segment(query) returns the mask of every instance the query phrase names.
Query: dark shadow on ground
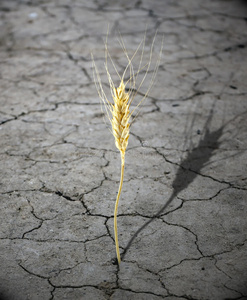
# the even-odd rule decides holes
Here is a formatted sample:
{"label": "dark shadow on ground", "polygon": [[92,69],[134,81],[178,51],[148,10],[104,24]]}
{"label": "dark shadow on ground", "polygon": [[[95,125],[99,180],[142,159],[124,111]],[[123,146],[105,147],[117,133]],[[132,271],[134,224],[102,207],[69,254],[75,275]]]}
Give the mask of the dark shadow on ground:
{"label": "dark shadow on ground", "polygon": [[179,167],[172,185],[173,187],[173,192],[163,207],[148,221],[144,225],[138,229],[128,243],[121,255],[123,260],[127,252],[134,240],[143,229],[150,224],[153,220],[161,215],[180,192],[187,188],[194,180],[198,174],[205,164],[209,161],[212,156],[214,151],[218,148],[220,143],[219,140],[223,133],[224,125],[217,130],[210,132],[207,128],[203,139],[199,142],[198,146],[190,151],[187,156],[182,162]]}
{"label": "dark shadow on ground", "polygon": [[9,300],[14,299],[14,297],[8,296],[7,297],[6,293],[0,291],[0,300]]}
{"label": "dark shadow on ground", "polygon": [[[121,255],[122,260],[131,246],[133,242],[140,232],[146,228],[155,218],[160,217],[164,213],[166,209],[180,192],[186,189],[194,180],[204,166],[210,163],[210,159],[213,155],[213,152],[219,148],[220,144],[220,139],[227,124],[228,124],[236,118],[235,117],[224,124],[216,130],[212,131],[211,132],[209,128],[214,114],[215,102],[214,102],[211,109],[208,117],[204,125],[202,132],[197,133],[203,135],[197,146],[192,148],[188,153],[186,157],[177,165],[179,166],[176,175],[172,184],[173,192],[167,201],[161,209],[144,224],[137,230],[124,249]],[[195,121],[195,114],[190,121],[191,125],[188,131],[192,132]],[[189,133],[185,137],[185,144],[189,138]]]}

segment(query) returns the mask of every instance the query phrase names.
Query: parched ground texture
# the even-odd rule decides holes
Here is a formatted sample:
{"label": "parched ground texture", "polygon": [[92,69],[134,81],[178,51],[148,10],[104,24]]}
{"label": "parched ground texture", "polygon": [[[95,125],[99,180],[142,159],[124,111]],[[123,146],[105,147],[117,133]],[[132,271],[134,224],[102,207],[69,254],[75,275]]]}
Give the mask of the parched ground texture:
{"label": "parched ground texture", "polygon": [[[247,299],[247,120],[247,1],[151,0],[125,1],[51,0],[21,1],[1,0],[0,5],[0,125],[0,300],[58,300],[63,299],[160,300],[212,300]],[[143,49],[142,64],[148,63],[152,41],[157,29],[149,72],[133,103],[137,104],[148,89],[163,39],[161,61],[153,87],[132,124],[126,160],[125,178],[118,213],[119,239],[122,262],[119,268],[116,262],[113,227],[113,213],[120,175],[120,158],[109,130],[94,82],[91,56],[92,52],[106,93],[110,95],[105,68],[105,40],[109,23],[108,48],[118,73],[122,75],[127,60],[119,42],[122,38],[131,57],[146,33],[146,43]],[[117,86],[120,81],[108,56],[110,71]],[[139,51],[133,61],[135,71],[141,58]],[[138,75],[139,85],[145,73],[142,69]]]}

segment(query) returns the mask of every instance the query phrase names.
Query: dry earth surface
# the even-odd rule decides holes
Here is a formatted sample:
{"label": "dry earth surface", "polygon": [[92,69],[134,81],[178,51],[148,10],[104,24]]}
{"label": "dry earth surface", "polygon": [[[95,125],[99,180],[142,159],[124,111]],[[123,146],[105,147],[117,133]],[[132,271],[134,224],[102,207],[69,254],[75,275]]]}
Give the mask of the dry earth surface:
{"label": "dry earth surface", "polygon": [[[89,0],[1,0],[0,5],[0,146],[0,300],[7,300],[126,300],[212,300],[247,299],[247,113],[247,1],[210,0],[206,1],[194,0],[177,1],[159,0],[113,1]],[[117,266],[113,233],[113,213],[120,172],[120,158],[107,124],[94,83],[91,56],[92,52],[102,80],[102,84],[109,96],[109,86],[104,66],[105,59],[104,45],[109,23],[108,48],[117,69],[121,75],[127,62],[118,40],[120,31],[128,52],[131,56],[146,33],[146,44],[143,50],[143,62],[148,63],[152,40],[157,30],[150,70],[134,102],[138,103],[148,88],[163,38],[164,42],[161,61],[155,83],[132,125],[128,150],[126,154],[126,170],[118,217],[121,265]],[[110,70],[117,85],[118,77],[109,60]],[[140,57],[138,53],[133,67],[137,68]],[[145,74],[141,71],[138,80]]]}

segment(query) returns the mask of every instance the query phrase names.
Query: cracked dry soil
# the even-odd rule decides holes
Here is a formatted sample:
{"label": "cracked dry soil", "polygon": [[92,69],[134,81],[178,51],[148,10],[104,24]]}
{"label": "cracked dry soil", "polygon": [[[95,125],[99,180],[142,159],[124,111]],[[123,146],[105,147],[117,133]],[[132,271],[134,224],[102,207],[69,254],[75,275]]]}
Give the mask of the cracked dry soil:
{"label": "cracked dry soil", "polygon": [[[247,300],[247,153],[247,87],[246,83],[247,73],[247,5],[245,1],[210,0],[206,1],[191,0],[179,1],[157,0],[120,1],[52,0],[23,1],[1,0],[0,5],[0,105],[0,224],[0,300],[96,300],[186,300]],[[104,87],[109,88],[104,70],[104,42],[109,22],[110,28],[108,47],[120,73],[125,63],[120,45],[115,41],[119,30],[131,54],[144,36],[147,23],[146,45],[142,59],[148,59],[150,46],[154,33],[158,30],[154,51],[155,59],[163,35],[164,41],[162,60],[154,86],[132,126],[128,150],[126,154],[126,170],[118,217],[120,249],[123,259],[120,268],[115,264],[116,255],[113,234],[113,212],[119,179],[120,161],[114,140],[106,126],[92,76],[91,55],[92,51],[100,71]],[[148,79],[137,95],[137,102],[148,86]]]}

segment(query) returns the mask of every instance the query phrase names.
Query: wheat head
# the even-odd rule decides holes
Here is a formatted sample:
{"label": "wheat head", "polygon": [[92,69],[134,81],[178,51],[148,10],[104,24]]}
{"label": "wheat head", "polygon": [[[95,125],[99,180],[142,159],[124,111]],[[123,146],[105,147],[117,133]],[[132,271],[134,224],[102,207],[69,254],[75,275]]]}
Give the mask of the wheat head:
{"label": "wheat head", "polygon": [[130,117],[129,102],[129,94],[125,92],[125,86],[123,80],[122,80],[118,88],[115,88],[114,93],[114,98],[113,96],[114,104],[112,110],[112,118],[111,122],[112,126],[112,131],[115,138],[115,144],[117,148],[120,152],[123,157],[124,155],[128,144],[129,134],[129,128],[130,124],[129,121]]}

